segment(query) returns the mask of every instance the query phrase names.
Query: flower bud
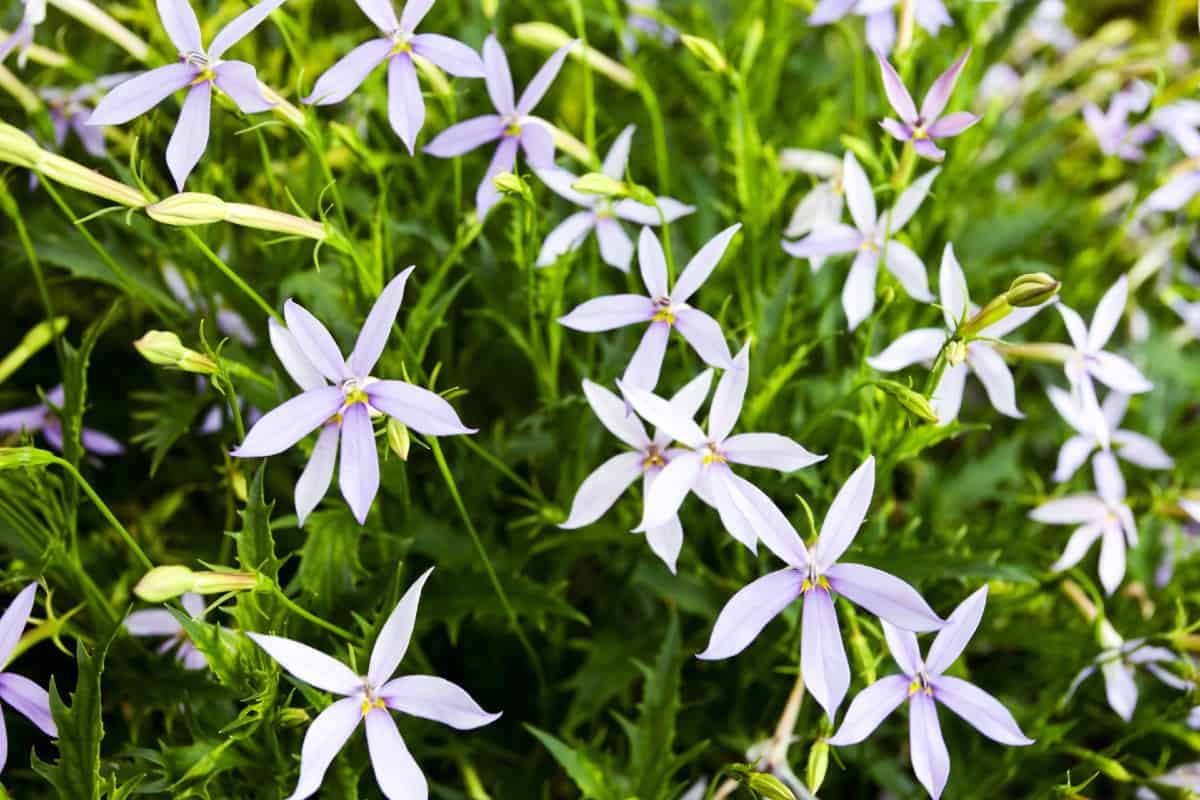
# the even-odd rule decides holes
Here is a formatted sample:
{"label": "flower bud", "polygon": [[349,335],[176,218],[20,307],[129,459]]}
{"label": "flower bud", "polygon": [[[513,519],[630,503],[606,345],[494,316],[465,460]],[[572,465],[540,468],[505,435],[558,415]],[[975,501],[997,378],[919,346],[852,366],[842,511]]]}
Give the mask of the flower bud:
{"label": "flower bud", "polygon": [[226,572],[206,571],[193,573],[193,582],[191,590],[200,594],[214,594],[241,591],[250,591],[256,589],[260,583],[257,574],[246,572]]}
{"label": "flower bud", "polygon": [[[542,22],[531,22],[514,25],[512,29],[513,37],[518,43],[547,51],[556,50],[576,40],[570,34],[553,24]],[[636,76],[627,68],[590,46],[577,44],[570,52],[572,57],[586,62],[592,70],[603,75],[624,88],[631,89],[636,88]]]}
{"label": "flower bud", "polygon": [[766,800],[796,800],[795,795],[776,777],[770,773],[758,772],[748,766],[741,765],[731,768],[730,773],[734,778],[752,791],[756,796]]}
{"label": "flower bud", "polygon": [[602,173],[592,172],[582,176],[571,185],[574,190],[585,194],[597,195],[609,197],[627,197],[630,193],[628,185],[621,181],[612,178]]}
{"label": "flower bud", "polygon": [[140,339],[134,342],[134,346],[144,358],[152,364],[174,368],[193,373],[210,375],[216,372],[216,365],[214,361],[203,354],[183,346],[178,336],[172,332],[160,331],[149,331]]}
{"label": "flower bud", "polygon": [[135,595],[145,601],[155,603],[163,602],[193,590],[194,572],[181,564],[153,568],[143,576],[133,590]]}
{"label": "flower bud", "polygon": [[406,425],[392,417],[388,417],[387,428],[387,440],[389,448],[402,460],[407,461],[409,454],[411,442],[409,431]]}
{"label": "flower bud", "polygon": [[904,408],[920,420],[932,424],[938,423],[939,419],[929,400],[921,394],[901,383],[885,379],[876,380],[876,386],[893,398]]}
{"label": "flower bud", "polygon": [[657,207],[658,199],[648,188],[636,184],[628,186],[630,198],[639,203],[652,207]]}
{"label": "flower bud", "polygon": [[318,241],[325,241],[328,237],[328,232],[322,223],[297,216],[257,206],[238,203],[227,203],[225,220],[236,225],[309,238]]}
{"label": "flower bud", "polygon": [[211,224],[225,220],[227,215],[227,207],[225,202],[215,195],[193,192],[182,192],[146,207],[147,214],[154,220],[160,223],[175,226],[187,226]]}
{"label": "flower bud", "polygon": [[1106,619],[1100,618],[1097,623],[1096,633],[1098,641],[1102,648],[1109,649],[1119,648],[1124,644],[1124,640]]}
{"label": "flower bud", "polygon": [[1061,284],[1052,277],[1046,273],[1039,272],[1021,275],[1013,281],[1005,297],[1009,305],[1018,308],[1035,307],[1050,301],[1056,296]]}
{"label": "flower bud", "polygon": [[530,190],[527,183],[518,175],[507,171],[496,174],[493,179],[493,183],[498,190],[503,193],[524,196],[528,195]]}
{"label": "flower bud", "polygon": [[306,725],[310,722],[310,716],[305,710],[293,707],[288,707],[277,712],[275,718],[284,727],[298,727]]}
{"label": "flower bud", "polygon": [[141,208],[147,206],[147,201],[143,194],[138,190],[111,179],[92,169],[53,153],[43,152],[33,168],[46,179],[101,197],[131,208]]}
{"label": "flower bud", "polygon": [[43,152],[34,139],[19,129],[7,123],[0,122],[0,161],[11,163],[26,168],[32,168],[40,158]]}
{"label": "flower bud", "polygon": [[819,790],[826,776],[828,767],[830,746],[825,739],[821,739],[814,743],[810,751],[806,771],[806,781],[809,791],[815,795]]}
{"label": "flower bud", "polygon": [[728,71],[728,64],[716,44],[706,38],[682,34],[680,39],[684,46],[695,56],[716,73],[722,74]]}
{"label": "flower bud", "polygon": [[990,301],[958,329],[957,333],[960,338],[966,340],[973,339],[987,328],[1006,317],[1012,312],[1013,308],[1008,302],[1005,295],[1000,295]]}

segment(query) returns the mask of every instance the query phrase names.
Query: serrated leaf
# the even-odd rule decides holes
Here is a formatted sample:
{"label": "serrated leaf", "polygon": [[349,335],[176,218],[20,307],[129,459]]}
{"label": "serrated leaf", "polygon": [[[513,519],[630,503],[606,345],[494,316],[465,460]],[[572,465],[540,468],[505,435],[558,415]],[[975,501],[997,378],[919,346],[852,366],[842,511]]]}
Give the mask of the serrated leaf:
{"label": "serrated leaf", "polygon": [[616,800],[616,791],[608,784],[605,771],[589,756],[571,747],[553,735],[526,723],[525,728],[537,738],[564,770],[582,794],[583,798],[593,800]]}
{"label": "serrated leaf", "polygon": [[672,759],[676,729],[675,724],[680,705],[681,653],[681,641],[677,614],[672,612],[669,619],[667,631],[652,668],[638,664],[645,677],[641,701],[638,706],[639,716],[636,727],[626,731],[630,738],[631,758],[630,774],[634,781],[637,796],[647,800],[666,799],[666,793],[671,784],[671,772],[664,768]]}
{"label": "serrated leaf", "polygon": [[339,508],[312,513],[305,522],[306,539],[303,547],[297,578],[304,593],[313,599],[314,609],[319,613],[330,610],[338,600],[354,589],[357,576],[361,569],[358,552],[362,529],[346,508]]}
{"label": "serrated leaf", "polygon": [[278,572],[278,562],[275,552],[275,545],[270,522],[270,516],[274,503],[266,503],[263,485],[266,461],[257,468],[248,490],[246,507],[238,513],[242,521],[242,530],[234,535],[237,543],[238,559],[243,569],[259,572],[275,580]]}

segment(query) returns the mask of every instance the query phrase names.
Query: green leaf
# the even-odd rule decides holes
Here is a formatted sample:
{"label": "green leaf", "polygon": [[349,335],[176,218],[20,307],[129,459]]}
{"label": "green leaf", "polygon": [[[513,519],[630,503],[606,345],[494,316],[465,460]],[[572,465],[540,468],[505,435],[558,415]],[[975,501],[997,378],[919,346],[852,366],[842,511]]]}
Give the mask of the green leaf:
{"label": "green leaf", "polygon": [[331,610],[338,600],[354,589],[356,579],[362,568],[359,561],[358,546],[362,530],[346,507],[313,513],[307,518],[304,529],[307,535],[302,552],[297,578],[305,594],[313,599],[313,607],[319,613]]}
{"label": "green leaf", "polygon": [[278,572],[278,560],[275,554],[275,545],[270,523],[270,515],[274,505],[265,501],[263,483],[266,461],[259,464],[248,490],[248,496],[246,508],[239,512],[243,525],[242,530],[234,535],[237,543],[238,560],[244,570],[259,572],[275,580]]}
{"label": "green leaf", "polygon": [[587,755],[574,749],[558,738],[527,723],[524,727],[537,738],[566,772],[585,798],[596,800],[615,800],[617,795],[615,790],[608,784],[605,771]]}
{"label": "green leaf", "polygon": [[104,314],[87,328],[77,349],[64,339],[65,372],[63,376],[64,400],[61,416],[64,458],[73,466],[78,466],[83,454],[81,439],[82,420],[87,398],[87,372],[92,353],[101,335],[115,317],[122,301],[116,300]]}
{"label": "green leaf", "polygon": [[191,431],[194,420],[204,407],[212,402],[212,398],[202,394],[168,391],[163,393],[149,392],[134,393],[130,397],[144,405],[133,412],[133,418],[146,426],[132,437],[132,441],[150,453],[151,458],[150,475],[155,475],[163,460],[172,447],[185,435]]}
{"label": "green leaf", "polygon": [[677,614],[672,611],[665,636],[652,668],[638,664],[645,678],[637,725],[626,729],[630,739],[631,757],[630,773],[635,783],[637,797],[650,800],[665,798],[673,770],[673,752],[676,729],[675,722],[680,709],[681,653],[681,641]]}

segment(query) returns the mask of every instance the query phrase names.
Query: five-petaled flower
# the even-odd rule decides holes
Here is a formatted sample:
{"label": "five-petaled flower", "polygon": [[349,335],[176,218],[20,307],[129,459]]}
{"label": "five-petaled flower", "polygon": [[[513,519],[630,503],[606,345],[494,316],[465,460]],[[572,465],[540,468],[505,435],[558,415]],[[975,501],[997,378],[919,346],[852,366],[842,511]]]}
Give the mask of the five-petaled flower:
{"label": "five-petaled flower", "polygon": [[[948,363],[930,401],[943,425],[957,418],[961,406],[968,369],[980,379],[994,408],[1001,413],[1014,418],[1023,418],[1016,404],[1014,379],[1003,358],[996,350],[993,342],[1028,321],[1042,306],[1014,308],[1007,315],[978,333],[979,338],[963,343],[962,347],[948,346]],[[965,276],[954,254],[952,245],[947,244],[943,253],[939,279],[941,304],[946,330],[935,328],[916,329],[902,335],[878,355],[866,359],[873,368],[887,372],[897,371],[917,362],[933,361],[949,341],[952,345],[959,344],[955,339],[958,329],[979,310],[970,300]]]}
{"label": "five-petaled flower", "polygon": [[856,254],[841,295],[842,302],[851,331],[869,316],[874,307],[879,259],[885,257],[884,267],[894,275],[911,298],[927,303],[932,301],[924,262],[907,246],[892,238],[913,216],[920,207],[941,168],[935,168],[924,174],[901,193],[892,209],[878,216],[873,190],[865,172],[852,152],[847,151],[844,157],[842,176],[844,194],[854,226],[846,225],[835,221],[815,227],[808,235],[796,242],[783,242],[784,251],[798,258],[810,258],[852,253]]}
{"label": "five-petaled flower", "polygon": [[264,415],[247,434],[245,440],[232,454],[243,459],[281,454],[318,427],[320,432],[310,459],[294,490],[297,513],[302,522],[324,495],[332,479],[340,432],[342,436],[339,485],[358,522],[364,523],[381,481],[371,416],[381,413],[396,419],[417,432],[434,437],[475,432],[464,426],[450,404],[433,392],[403,381],[377,379],[370,374],[381,356],[402,301],[405,284],[414,267],[409,267],[390,281],[376,301],[362,327],[350,356],[344,359],[333,336],[311,313],[290,299],[285,305],[286,328],[272,319],[269,332],[277,356],[303,392]]}
{"label": "five-petaled flower", "polygon": [[23,67],[28,50],[33,42],[33,37],[36,27],[45,21],[46,14],[47,0],[23,0],[24,8],[22,19],[8,37],[0,42],[0,65],[13,50],[19,49],[18,63]]}
{"label": "five-petaled flower", "polygon": [[[175,657],[187,670],[198,670],[206,668],[208,663],[206,658],[196,647],[187,634],[183,626],[170,611],[163,609],[146,609],[131,613],[123,622],[130,635],[144,637],[165,637],[165,641],[159,646],[158,653],[165,653],[175,649]],[[192,592],[187,592],[180,597],[180,602],[192,619],[202,621],[204,617],[205,605],[202,595]]]}
{"label": "five-petaled flower", "polygon": [[1104,679],[1106,695],[1109,706],[1126,722],[1131,721],[1138,699],[1138,690],[1135,679],[1136,669],[1140,666],[1166,685],[1180,691],[1189,691],[1195,687],[1194,683],[1180,677],[1159,664],[1176,664],[1189,669],[1184,660],[1167,648],[1147,645],[1144,639],[1124,640],[1106,619],[1099,622],[1097,634],[1103,649],[1091,665],[1084,668],[1073,680],[1063,701],[1068,702],[1081,684],[1099,669]]}
{"label": "five-petaled flower", "polygon": [[558,320],[564,326],[584,332],[601,332],[635,324],[648,323],[647,329],[622,378],[624,385],[652,391],[658,381],[671,329],[675,328],[708,365],[726,369],[730,363],[730,352],[719,323],[708,314],[687,303],[714,270],[740,226],[736,224],[716,235],[694,255],[672,289],[668,289],[668,272],[664,251],[656,235],[648,228],[643,228],[638,241],[638,258],[641,276],[648,295],[621,294],[602,297],[586,301]]}
{"label": "five-petaled flower", "polygon": [[978,117],[968,112],[955,112],[941,117],[970,52],[969,48],[953,65],[937,78],[925,96],[919,114],[912,98],[900,77],[884,55],[876,53],[881,69],[885,92],[892,108],[900,116],[900,122],[887,117],[879,124],[897,140],[910,142],[919,155],[937,162],[943,161],[945,154],[936,144],[935,140],[957,136],[978,121]]}
{"label": "five-petaled flower", "polygon": [[[781,170],[802,172],[823,179],[814,185],[795,208],[784,232],[784,237],[798,239],[816,229],[836,225],[841,221],[844,207],[843,168],[843,159],[823,152],[794,148],[785,148],[780,152],[779,165]],[[809,258],[811,269],[815,272],[819,270],[824,260],[823,256],[814,256]]]}
{"label": "five-petaled flower", "polygon": [[[0,432],[31,432],[39,431],[53,449],[63,452],[63,433],[61,421],[58,414],[66,398],[61,384],[48,391],[45,396],[46,402],[0,414]],[[96,430],[84,427],[80,432],[81,444],[86,451],[99,455],[118,455],[124,452],[124,446],[111,436]]]}
{"label": "five-petaled flower", "polygon": [[[1095,429],[1096,421],[1084,415],[1071,394],[1058,387],[1050,386],[1047,390],[1050,400],[1065,421],[1075,430],[1076,434],[1065,441],[1059,452],[1054,477],[1055,482],[1067,482],[1098,448],[1103,452],[1110,448],[1101,443],[1101,436]],[[1128,407],[1129,396],[1113,390],[1106,397],[1101,406],[1101,414],[1112,444],[1117,445],[1116,456],[1146,469],[1159,470],[1172,469],[1174,461],[1157,442],[1142,434],[1119,428]]]}
{"label": "five-petaled flower", "polygon": [[[52,715],[47,691],[28,678],[14,672],[0,672],[0,701],[27,718],[44,733],[52,737],[58,737],[57,727]],[[0,618],[0,665],[6,665],[13,655],[33,608],[37,587],[37,583],[30,583],[19,593]],[[3,717],[0,713],[0,770],[3,770],[7,757],[7,733]]]}
{"label": "five-petaled flower", "polygon": [[689,492],[693,492],[707,504],[717,508],[726,530],[753,551],[762,527],[760,517],[763,507],[779,513],[774,504],[761,490],[732,471],[730,463],[792,472],[823,460],[826,456],[813,454],[790,438],[773,433],[747,433],[730,435],[740,415],[748,383],[749,365],[749,346],[747,342],[718,383],[709,412],[707,433],[690,417],[685,417],[669,402],[643,389],[622,385],[622,390],[639,415],[691,450],[675,455],[647,491],[643,516],[637,531],[652,530],[673,518]]}
{"label": "five-petaled flower", "polygon": [[314,687],[343,697],[327,706],[312,722],[302,744],[299,783],[287,800],[302,800],[318,792],[327,769],[361,722],[365,724],[369,755],[379,788],[388,800],[425,800],[428,796],[428,782],[408,750],[390,710],[436,721],[463,731],[485,726],[501,716],[484,711],[464,689],[449,681],[428,674],[392,677],[406,652],[412,636],[422,588],[433,569],[429,569],[413,583],[384,624],[371,653],[367,674],[359,677],[346,665],[303,643],[282,637],[252,633],[247,634],[290,674]]}
{"label": "five-petaled flower", "polygon": [[787,519],[774,506],[756,509],[761,514],[758,532],[763,543],[790,566],[757,579],[736,593],[720,612],[702,659],[723,659],[738,654],[749,645],[776,615],[798,598],[802,598],[801,669],[806,687],[832,720],[849,687],[850,673],[832,596],[835,592],[883,619],[912,631],[937,631],[944,623],[911,585],[883,571],[864,565],[838,562],[857,535],[869,507],[874,489],[875,463],[871,456],[852,474],[834,498],[811,553]]}
{"label": "five-petaled flower", "polygon": [[[827,25],[842,19],[852,13],[865,18],[866,36],[869,46],[874,50],[885,53],[889,53],[895,44],[897,33],[895,0],[820,0],[809,17],[809,23],[816,26]],[[953,25],[953,21],[941,0],[915,0],[914,19],[929,35],[936,35],[941,27]]]}
{"label": "five-petaled flower", "polygon": [[253,66],[243,61],[226,61],[221,58],[229,48],[246,36],[285,0],[263,0],[235,18],[217,33],[206,51],[202,43],[200,26],[188,0],[158,0],[158,10],[163,26],[179,52],[179,62],[147,71],[117,86],[100,101],[88,121],[88,125],[120,125],[145,113],[180,89],[188,88],[179,118],[168,144],[166,154],[168,166],[178,189],[183,192],[184,184],[206,149],[209,135],[212,91],[214,85],[226,94],[243,113],[268,111],[274,104],[263,95]]}
{"label": "five-petaled flower", "polygon": [[[536,174],[552,191],[584,209],[569,216],[547,235],[536,262],[537,266],[549,266],[566,253],[577,249],[594,229],[601,256],[606,263],[623,271],[629,270],[634,247],[618,220],[625,220],[642,225],[658,226],[664,222],[669,223],[693,212],[695,208],[668,197],[656,197],[657,208],[629,198],[613,201],[607,197],[582,193],[572,188],[578,177],[557,165],[535,168]],[[624,181],[635,126],[629,125],[617,137],[602,164],[602,173],[617,181]]]}
{"label": "five-petaled flower", "polygon": [[1010,712],[994,697],[971,683],[944,673],[960,656],[979,625],[986,605],[987,589],[986,585],[963,601],[951,615],[922,660],[916,636],[883,620],[882,625],[890,652],[903,673],[883,677],[855,696],[839,729],[828,741],[833,746],[853,745],[867,738],[889,714],[907,699],[909,703],[911,760],[917,778],[935,800],[940,797],[949,777],[950,760],[938,719],[936,702],[944,705],[987,737],[1002,744],[1020,746],[1032,744],[1033,740],[1024,735]]}
{"label": "five-petaled flower", "polygon": [[1087,125],[1095,137],[1102,153],[1108,156],[1116,156],[1126,161],[1141,161],[1146,156],[1141,147],[1156,135],[1155,127],[1145,123],[1129,126],[1128,119],[1129,113],[1140,113],[1146,109],[1153,95],[1153,88],[1144,81],[1134,81],[1131,85],[1118,91],[1111,100],[1107,111],[1103,112],[1094,104],[1090,103],[1083,108],[1082,114]]}
{"label": "five-petaled flower", "polygon": [[552,125],[531,113],[555,79],[569,51],[576,43],[574,39],[557,50],[534,76],[518,100],[514,101],[514,89],[508,62],[504,51],[493,33],[485,40],[482,50],[485,83],[496,113],[478,117],[456,124],[442,132],[424,148],[425,152],[440,158],[456,157],[495,140],[500,141],[489,167],[476,192],[477,218],[482,221],[500,197],[500,192],[492,180],[497,174],[513,171],[518,145],[523,148],[530,166],[536,168],[553,164],[555,148]]}
{"label": "five-petaled flower", "polygon": [[416,34],[415,29],[434,4],[434,0],[409,0],[397,18],[390,0],[355,0],[361,9],[385,36],[361,44],[326,71],[318,80],[305,102],[326,105],[339,103],[346,99],[380,63],[388,62],[388,113],[391,126],[411,154],[425,118],[425,107],[413,59],[414,55],[423,57],[456,77],[478,78],[484,75],[484,63],[473,49],[452,38],[436,34]]}
{"label": "five-petaled flower", "polygon": [[[566,529],[575,529],[591,524],[600,518],[639,476],[643,477],[644,486],[643,495],[647,496],[654,481],[671,460],[687,451],[681,448],[671,448],[672,439],[669,433],[659,428],[651,438],[640,420],[628,412],[627,404],[608,389],[584,379],[583,389],[588,402],[603,425],[614,435],[633,449],[612,457],[589,475],[577,490],[568,518],[559,527]],[[646,539],[652,550],[674,574],[683,538],[683,531],[677,515],[673,515],[667,522],[646,531]],[[708,393],[712,379],[712,370],[705,370],[681,389],[670,401],[674,411],[681,416],[692,420]]]}

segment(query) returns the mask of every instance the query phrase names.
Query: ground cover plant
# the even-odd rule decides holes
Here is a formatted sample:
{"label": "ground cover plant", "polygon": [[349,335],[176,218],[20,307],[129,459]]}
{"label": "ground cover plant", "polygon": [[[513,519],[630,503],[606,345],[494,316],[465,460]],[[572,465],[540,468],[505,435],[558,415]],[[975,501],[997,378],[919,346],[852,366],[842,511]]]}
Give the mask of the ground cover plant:
{"label": "ground cover plant", "polygon": [[0,287],[10,308],[0,328],[0,793],[13,798],[638,798],[1179,798],[1200,794],[1200,710],[1196,690],[1200,511],[1200,280],[1193,231],[1200,208],[1197,6],[1189,0],[1065,2],[1050,0],[552,0],[260,0],[25,0],[0,8]]}

